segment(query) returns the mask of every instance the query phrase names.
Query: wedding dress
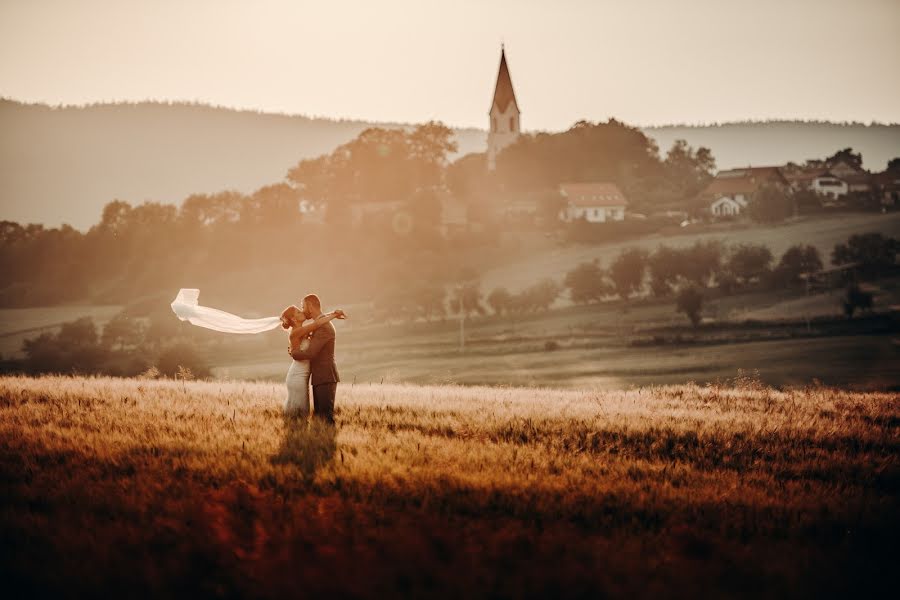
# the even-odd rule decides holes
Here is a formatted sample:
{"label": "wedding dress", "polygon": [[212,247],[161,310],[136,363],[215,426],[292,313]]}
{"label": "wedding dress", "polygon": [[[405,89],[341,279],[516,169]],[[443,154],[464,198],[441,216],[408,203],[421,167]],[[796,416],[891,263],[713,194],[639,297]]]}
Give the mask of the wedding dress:
{"label": "wedding dress", "polygon": [[[255,319],[247,319],[219,310],[198,305],[199,289],[181,289],[171,304],[171,308],[180,320],[189,322],[194,325],[221,332],[241,334],[254,334],[271,330],[281,325],[281,317],[270,317]],[[309,393],[310,364],[308,360],[292,360],[286,378],[287,395],[284,405],[285,414],[293,416],[307,416],[310,410]],[[309,340],[303,340],[300,345],[301,349],[308,345]]]}
{"label": "wedding dress", "polygon": [[254,319],[247,319],[219,310],[198,305],[199,289],[181,289],[175,299],[171,304],[172,309],[180,320],[189,322],[194,325],[221,332],[241,334],[254,334],[274,329],[281,324],[280,317],[269,317]]}
{"label": "wedding dress", "polygon": [[[286,378],[287,396],[283,408],[285,416],[300,417],[307,417],[310,412],[309,383],[311,370],[309,360],[300,360],[292,359]],[[301,350],[308,348],[309,340],[304,338],[299,345]]]}

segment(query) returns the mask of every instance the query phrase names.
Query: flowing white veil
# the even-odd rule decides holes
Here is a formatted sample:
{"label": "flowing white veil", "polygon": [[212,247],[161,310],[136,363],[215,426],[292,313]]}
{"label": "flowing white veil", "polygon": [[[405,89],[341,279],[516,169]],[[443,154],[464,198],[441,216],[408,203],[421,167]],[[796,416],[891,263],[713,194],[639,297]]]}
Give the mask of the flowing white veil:
{"label": "flowing white veil", "polygon": [[241,334],[254,334],[274,329],[281,324],[280,317],[269,317],[254,319],[247,319],[219,310],[198,305],[199,289],[181,289],[175,299],[171,304],[172,309],[180,320],[189,322],[194,325],[221,332]]}

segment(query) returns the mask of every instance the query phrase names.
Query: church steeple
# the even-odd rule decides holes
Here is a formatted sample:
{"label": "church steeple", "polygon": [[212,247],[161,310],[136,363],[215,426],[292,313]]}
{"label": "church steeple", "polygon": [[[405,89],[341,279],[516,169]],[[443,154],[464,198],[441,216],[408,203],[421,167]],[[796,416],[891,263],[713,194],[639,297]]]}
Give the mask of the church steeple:
{"label": "church steeple", "polygon": [[496,108],[501,112],[505,112],[511,102],[518,112],[518,108],[505,55],[505,48],[501,47],[501,59],[491,109],[491,113]]}
{"label": "church steeple", "polygon": [[496,163],[496,156],[504,148],[517,140],[520,133],[520,111],[516,99],[505,55],[505,48],[501,45],[501,59],[492,102],[489,113],[490,117],[490,127],[488,137],[488,146],[487,157],[489,170],[494,170]]}

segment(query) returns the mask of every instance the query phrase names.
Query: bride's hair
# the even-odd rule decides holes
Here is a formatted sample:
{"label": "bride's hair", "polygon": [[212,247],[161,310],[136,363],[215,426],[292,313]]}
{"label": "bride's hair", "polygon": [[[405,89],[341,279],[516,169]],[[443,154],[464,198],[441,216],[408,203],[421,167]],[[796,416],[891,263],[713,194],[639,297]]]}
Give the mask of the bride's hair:
{"label": "bride's hair", "polygon": [[298,307],[294,305],[289,305],[281,314],[281,325],[283,329],[287,330],[291,328],[291,321],[300,311]]}

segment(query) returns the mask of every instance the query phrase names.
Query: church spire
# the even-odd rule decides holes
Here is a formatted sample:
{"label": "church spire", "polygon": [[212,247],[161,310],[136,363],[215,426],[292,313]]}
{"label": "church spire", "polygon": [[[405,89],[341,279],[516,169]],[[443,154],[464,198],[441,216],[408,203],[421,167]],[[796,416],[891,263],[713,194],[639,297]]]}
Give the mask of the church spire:
{"label": "church spire", "polygon": [[491,109],[492,112],[495,106],[501,113],[505,113],[508,106],[512,103],[518,113],[518,108],[505,55],[505,48],[501,44],[501,59]]}

